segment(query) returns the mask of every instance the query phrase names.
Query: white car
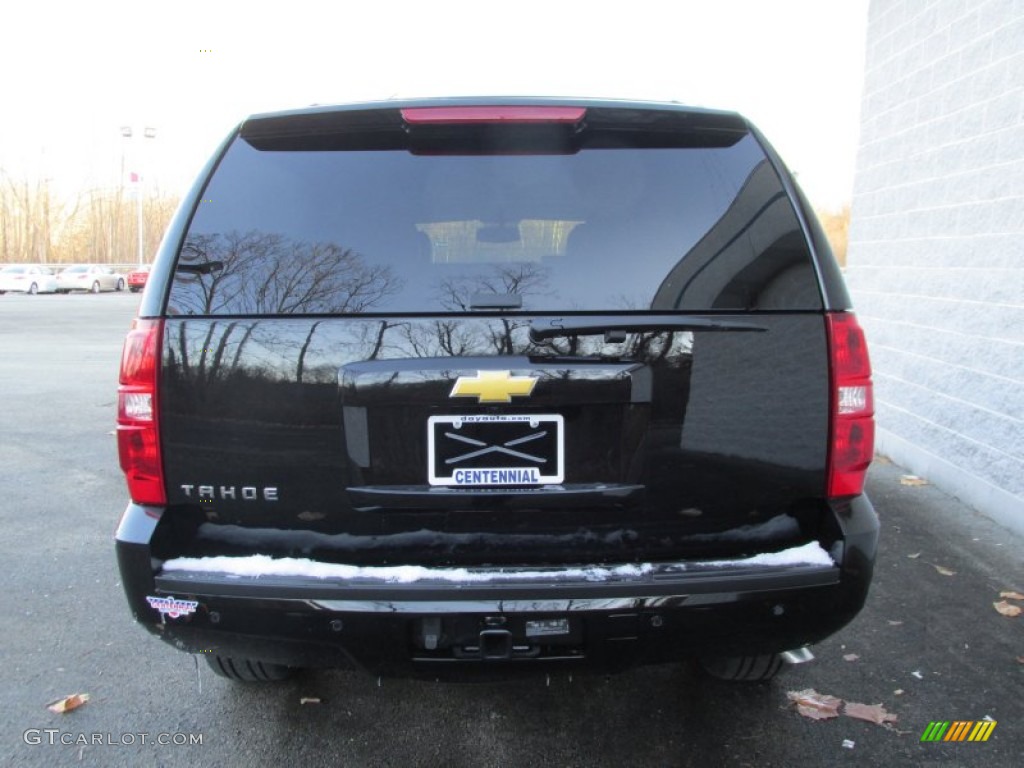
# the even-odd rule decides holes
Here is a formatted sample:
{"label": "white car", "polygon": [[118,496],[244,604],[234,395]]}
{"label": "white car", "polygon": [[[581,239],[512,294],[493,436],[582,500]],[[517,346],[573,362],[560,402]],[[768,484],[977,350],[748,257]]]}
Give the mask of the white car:
{"label": "white car", "polygon": [[7,292],[22,292],[30,294],[53,292],[58,290],[57,279],[47,267],[38,265],[9,265],[0,270],[0,294]]}
{"label": "white car", "polygon": [[125,280],[123,276],[115,272],[112,268],[93,264],[85,264],[68,267],[57,276],[57,292],[65,293],[75,290],[89,291],[96,294],[102,291],[122,291],[125,287]]}

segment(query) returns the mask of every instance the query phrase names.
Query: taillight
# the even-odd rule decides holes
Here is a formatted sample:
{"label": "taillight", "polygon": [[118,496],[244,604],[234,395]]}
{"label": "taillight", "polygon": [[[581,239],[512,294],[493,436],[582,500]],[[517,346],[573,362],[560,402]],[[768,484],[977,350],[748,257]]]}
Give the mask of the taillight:
{"label": "taillight", "polygon": [[522,105],[520,106],[462,106],[406,108],[401,110],[402,117],[409,125],[458,125],[492,123],[517,124],[558,123],[576,125],[584,116],[587,110],[582,107],[552,106],[538,105],[534,106]]}
{"label": "taillight", "polygon": [[138,504],[161,505],[166,504],[166,497],[159,440],[157,386],[160,363],[160,344],[162,336],[162,320],[136,318],[125,341],[121,363],[118,396],[117,436],[120,465],[125,474],[130,496]]}
{"label": "taillight", "polygon": [[864,334],[854,315],[850,313],[827,314],[832,392],[831,396],[830,441],[828,478],[828,494],[829,498],[862,494],[867,470],[873,457],[874,439],[874,409],[870,362]]}

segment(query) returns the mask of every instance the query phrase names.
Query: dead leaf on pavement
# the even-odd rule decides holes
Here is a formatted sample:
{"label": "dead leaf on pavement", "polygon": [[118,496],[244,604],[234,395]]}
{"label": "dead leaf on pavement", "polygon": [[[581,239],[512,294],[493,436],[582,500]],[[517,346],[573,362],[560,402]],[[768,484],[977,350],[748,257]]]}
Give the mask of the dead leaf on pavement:
{"label": "dead leaf on pavement", "polygon": [[905,486],[918,487],[928,485],[928,481],[915,475],[900,475],[900,483]]}
{"label": "dead leaf on pavement", "polygon": [[1003,591],[998,595],[1002,598],[1006,598],[1016,600],[1024,600],[1024,595],[1016,592],[1010,591]]}
{"label": "dead leaf on pavement", "polygon": [[[884,704],[869,705],[853,702],[845,702],[837,697],[817,692],[812,688],[799,691],[788,691],[787,696],[796,706],[798,712],[809,719],[818,720],[837,718],[842,707],[842,714],[852,718],[883,725],[898,722],[898,716],[885,710]],[[904,691],[898,690],[897,696]]]}
{"label": "dead leaf on pavement", "polygon": [[850,662],[858,660],[860,658],[858,654],[852,653],[844,654],[843,657],[844,660]]}
{"label": "dead leaf on pavement", "polygon": [[892,713],[886,712],[883,704],[868,705],[852,702],[847,702],[844,709],[844,714],[849,717],[875,723],[881,725],[888,723],[893,723],[898,721],[898,716]]}
{"label": "dead leaf on pavement", "polygon": [[1021,664],[1024,664],[1024,656],[1017,656],[1016,659],[1017,662]]}
{"label": "dead leaf on pavement", "polygon": [[920,551],[906,556],[910,559],[917,559],[922,554]]}
{"label": "dead leaf on pavement", "polygon": [[1002,615],[1009,617],[1014,617],[1019,616],[1022,612],[1021,607],[1011,604],[1004,600],[993,603],[993,607]]}
{"label": "dead leaf on pavement", "polygon": [[888,620],[887,623],[891,626],[899,626],[903,624],[903,621],[899,620]]}
{"label": "dead leaf on pavement", "polygon": [[842,700],[826,694],[821,694],[812,689],[807,689],[799,691],[787,691],[787,696],[796,706],[798,712],[805,717],[816,720],[831,719],[839,716],[839,708],[842,704]]}
{"label": "dead leaf on pavement", "polygon": [[70,712],[80,707],[90,699],[88,692],[83,694],[73,694],[56,701],[46,706],[50,711],[57,714],[61,714]]}
{"label": "dead leaf on pavement", "polygon": [[321,702],[320,698],[314,697],[300,697],[300,705],[311,704],[320,704]]}
{"label": "dead leaf on pavement", "polygon": [[946,576],[953,576],[957,572],[943,566],[933,564],[933,566],[939,574]]}

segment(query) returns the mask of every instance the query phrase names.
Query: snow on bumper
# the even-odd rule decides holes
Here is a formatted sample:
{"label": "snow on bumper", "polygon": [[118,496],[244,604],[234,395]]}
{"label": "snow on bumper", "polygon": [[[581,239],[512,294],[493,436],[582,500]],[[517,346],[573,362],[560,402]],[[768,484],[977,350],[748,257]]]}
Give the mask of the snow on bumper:
{"label": "snow on bumper", "polygon": [[300,558],[274,558],[263,555],[240,557],[221,556],[196,558],[177,558],[164,562],[164,572],[214,573],[242,577],[282,576],[316,579],[374,581],[404,584],[423,582],[484,583],[534,581],[578,581],[597,582],[647,576],[657,571],[667,573],[703,568],[732,568],[748,566],[774,566],[781,567],[807,565],[833,566],[833,559],[816,541],[801,546],[742,559],[659,564],[646,563],[609,566],[571,567],[553,570],[539,569],[500,569],[434,568],[419,566],[360,566],[326,563]]}

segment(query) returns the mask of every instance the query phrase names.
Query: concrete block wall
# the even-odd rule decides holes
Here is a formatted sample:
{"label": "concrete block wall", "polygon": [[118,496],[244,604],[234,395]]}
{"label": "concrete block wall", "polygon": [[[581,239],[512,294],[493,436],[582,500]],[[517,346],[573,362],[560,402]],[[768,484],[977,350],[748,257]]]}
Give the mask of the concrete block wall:
{"label": "concrete block wall", "polygon": [[878,450],[1011,528],[1024,532],[1024,0],[871,0],[861,126],[848,255],[847,281],[871,346],[875,374],[879,432]]}

